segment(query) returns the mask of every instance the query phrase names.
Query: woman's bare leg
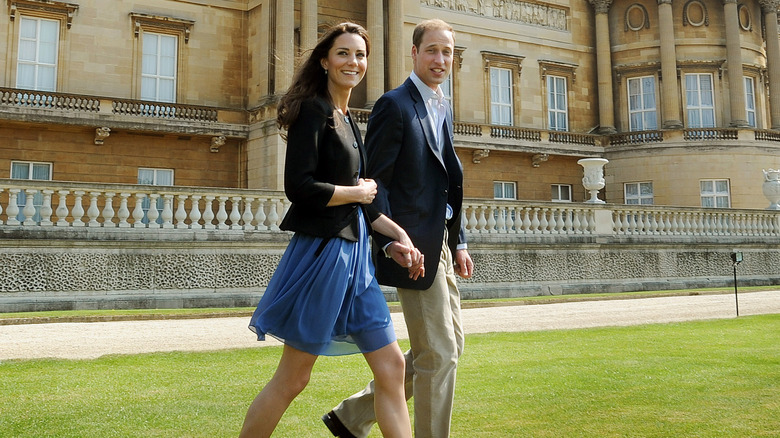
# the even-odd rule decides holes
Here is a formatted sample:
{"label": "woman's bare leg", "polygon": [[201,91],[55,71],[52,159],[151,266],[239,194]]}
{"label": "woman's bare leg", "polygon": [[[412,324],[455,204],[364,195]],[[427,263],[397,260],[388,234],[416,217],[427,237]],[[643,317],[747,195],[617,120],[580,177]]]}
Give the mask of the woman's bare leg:
{"label": "woman's bare leg", "polygon": [[307,353],[285,345],[281,358],[274,375],[254,400],[248,409],[239,438],[266,438],[270,436],[284,413],[292,401],[307,385],[317,356]]}
{"label": "woman's bare leg", "polygon": [[374,405],[377,422],[384,437],[389,438],[411,438],[412,434],[408,409],[404,389],[405,359],[396,341],[384,347],[364,355],[374,375],[375,393]]}

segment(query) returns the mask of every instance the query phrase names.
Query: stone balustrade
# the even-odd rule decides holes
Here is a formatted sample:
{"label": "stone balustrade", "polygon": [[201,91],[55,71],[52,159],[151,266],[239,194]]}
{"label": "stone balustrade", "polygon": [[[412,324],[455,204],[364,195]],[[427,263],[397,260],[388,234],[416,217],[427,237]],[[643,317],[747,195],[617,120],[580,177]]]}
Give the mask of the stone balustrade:
{"label": "stone balustrade", "polygon": [[[289,206],[289,202],[281,191],[105,184],[0,179],[0,227],[95,227],[139,230],[156,229],[276,231]],[[780,215],[777,211],[614,205],[589,205],[585,203],[566,203],[465,199],[463,221],[469,234],[523,235],[680,236],[767,236],[780,237]]]}
{"label": "stone balustrade", "polygon": [[67,182],[0,180],[0,226],[45,227],[96,227],[140,230],[159,228],[165,229],[212,230],[240,229],[245,230],[279,230],[279,225],[289,205],[282,192],[256,190],[104,184],[94,184]]}

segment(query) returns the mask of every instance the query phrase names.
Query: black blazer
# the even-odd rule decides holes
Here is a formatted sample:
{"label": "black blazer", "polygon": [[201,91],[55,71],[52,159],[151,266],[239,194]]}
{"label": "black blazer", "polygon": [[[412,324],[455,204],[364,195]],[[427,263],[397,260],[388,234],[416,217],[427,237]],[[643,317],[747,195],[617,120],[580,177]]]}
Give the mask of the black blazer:
{"label": "black blazer", "polygon": [[[358,208],[362,206],[357,203],[331,207],[327,206],[335,190],[336,185],[357,185],[357,179],[364,176],[365,158],[360,132],[356,125],[348,121],[325,99],[317,97],[302,103],[299,116],[288,130],[284,180],[285,193],[292,204],[279,227],[284,230],[299,232],[318,237],[328,238],[337,236],[352,241],[358,241]],[[364,216],[369,224],[380,215],[374,207],[364,208]]]}
{"label": "black blazer", "polygon": [[441,159],[435,151],[436,146],[425,103],[411,79],[407,79],[401,86],[384,94],[375,104],[368,123],[366,138],[366,147],[368,155],[368,175],[377,181],[378,193],[373,205],[401,226],[425,257],[425,276],[416,280],[409,279],[407,270],[384,256],[380,248],[389,241],[386,237],[377,234],[373,237],[377,280],[382,284],[411,289],[426,289],[430,287],[436,274],[441,253],[445,224],[446,205],[451,205],[454,217],[446,222],[448,233],[448,245],[454,257],[457,244],[466,242],[465,231],[461,225],[461,211],[463,195],[463,169],[453,147],[452,128],[452,114],[448,112],[444,125],[444,150]]}

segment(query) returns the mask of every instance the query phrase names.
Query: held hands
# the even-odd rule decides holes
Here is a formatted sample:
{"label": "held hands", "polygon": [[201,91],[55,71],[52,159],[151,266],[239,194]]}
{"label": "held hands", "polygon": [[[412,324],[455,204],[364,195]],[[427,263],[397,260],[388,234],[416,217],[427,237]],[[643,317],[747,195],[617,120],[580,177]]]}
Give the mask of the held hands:
{"label": "held hands", "polygon": [[356,187],[358,188],[358,198],[357,202],[364,204],[371,204],[376,196],[377,192],[377,186],[376,182],[372,179],[368,179],[360,178]]}
{"label": "held hands", "polygon": [[420,277],[425,277],[424,256],[409,240],[407,244],[397,241],[393,241],[386,249],[387,253],[392,257],[395,262],[404,267],[407,267],[410,279],[416,280]]}
{"label": "held hands", "polygon": [[466,249],[460,249],[456,250],[454,267],[456,274],[464,278],[470,278],[473,274],[474,269],[474,265],[469,253]]}

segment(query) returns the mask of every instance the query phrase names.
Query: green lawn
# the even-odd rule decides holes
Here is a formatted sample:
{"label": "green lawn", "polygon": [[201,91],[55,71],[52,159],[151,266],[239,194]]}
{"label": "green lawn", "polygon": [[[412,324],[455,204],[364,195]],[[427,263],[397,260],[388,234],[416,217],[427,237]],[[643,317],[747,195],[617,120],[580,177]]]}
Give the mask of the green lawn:
{"label": "green lawn", "polygon": [[[459,371],[452,437],[779,437],[780,429],[780,314],[711,321],[593,329],[469,335]],[[0,364],[0,437],[236,437],[247,406],[274,370],[281,348],[265,348],[205,353],[164,353],[106,357],[95,360],[53,360],[7,361]],[[361,356],[319,359],[310,384],[284,416],[275,437],[329,437],[319,418],[342,398],[361,388],[370,374]]]}

